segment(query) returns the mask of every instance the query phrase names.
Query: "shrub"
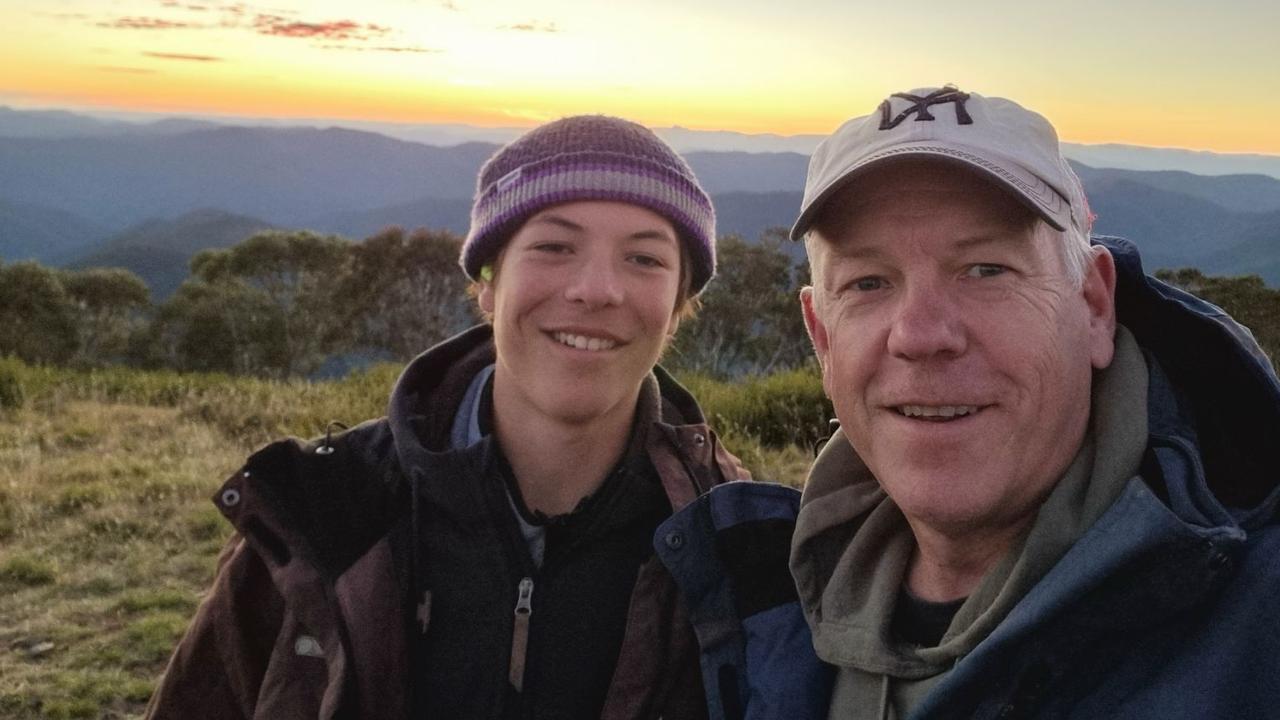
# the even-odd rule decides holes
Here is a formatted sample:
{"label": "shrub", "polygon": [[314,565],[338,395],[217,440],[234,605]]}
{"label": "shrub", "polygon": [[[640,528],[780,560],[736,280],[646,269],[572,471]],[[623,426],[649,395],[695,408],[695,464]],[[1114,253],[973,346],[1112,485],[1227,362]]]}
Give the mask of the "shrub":
{"label": "shrub", "polygon": [[15,367],[16,363],[3,361],[0,365],[0,411],[21,409],[25,402],[25,395]]}
{"label": "shrub", "polygon": [[772,448],[783,448],[795,445],[810,449],[819,439],[829,436],[828,421],[833,415],[833,409],[823,390],[820,376],[815,366],[809,366],[762,377],[749,378],[740,382],[722,382],[698,375],[682,378],[683,382],[698,399],[711,425],[719,431],[755,438],[763,445]]}

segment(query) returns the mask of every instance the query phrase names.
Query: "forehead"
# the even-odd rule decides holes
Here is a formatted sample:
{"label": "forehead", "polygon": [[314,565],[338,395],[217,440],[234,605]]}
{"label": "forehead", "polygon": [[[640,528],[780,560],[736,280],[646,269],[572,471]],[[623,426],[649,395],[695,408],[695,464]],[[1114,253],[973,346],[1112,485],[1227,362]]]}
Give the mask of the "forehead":
{"label": "forehead", "polygon": [[829,243],[842,246],[849,242],[866,241],[868,234],[894,234],[895,230],[908,231],[927,223],[936,231],[958,235],[1009,234],[1033,229],[1038,218],[1009,194],[975,172],[950,163],[934,161],[905,160],[872,169],[841,188],[824,206],[813,225],[818,235]]}

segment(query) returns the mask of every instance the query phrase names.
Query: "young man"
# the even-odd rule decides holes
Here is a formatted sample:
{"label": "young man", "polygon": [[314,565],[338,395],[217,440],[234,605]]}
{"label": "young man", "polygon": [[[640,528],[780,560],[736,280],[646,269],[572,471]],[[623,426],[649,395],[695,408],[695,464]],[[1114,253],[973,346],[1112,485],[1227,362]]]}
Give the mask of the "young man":
{"label": "young man", "polygon": [[647,129],[617,118],[582,115],[545,124],[501,149],[483,166],[461,262],[490,321],[425,352],[407,367],[392,393],[387,416],[321,442],[280,441],[256,452],[214,497],[236,529],[212,590],[180,645],[151,704],[150,717],[569,718],[699,718],[708,715],[695,632],[671,574],[654,553],[655,528],[714,485],[746,477],[735,458],[721,448],[691,396],[655,365],[690,303],[714,273],[714,216],[709,199],[684,161]]}

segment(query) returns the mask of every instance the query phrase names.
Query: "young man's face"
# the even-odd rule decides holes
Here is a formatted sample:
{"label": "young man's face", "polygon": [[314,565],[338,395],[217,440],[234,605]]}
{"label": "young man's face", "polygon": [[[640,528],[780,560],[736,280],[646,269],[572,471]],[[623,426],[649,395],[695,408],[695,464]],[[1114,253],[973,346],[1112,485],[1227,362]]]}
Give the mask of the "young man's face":
{"label": "young man's face", "polygon": [[824,384],[850,442],[917,531],[927,529],[949,537],[1022,524],[1030,518],[1079,449],[1090,411],[1091,370],[1111,362],[1113,323],[1110,256],[1093,255],[1082,288],[1068,278],[1060,246],[1062,239],[1006,194],[969,171],[944,164],[914,161],[871,171],[829,201],[814,230],[819,252],[813,287],[802,295],[803,310],[823,371]]}
{"label": "young man's face", "polygon": [[509,240],[496,262],[494,280],[483,284],[478,297],[481,308],[492,316],[497,357],[498,382],[505,386],[502,394],[542,417],[572,424],[583,424],[610,412],[631,414],[642,379],[651,370],[678,321],[674,312],[679,287],[681,254],[677,233],[668,220],[642,207],[617,202],[585,201],[553,206],[533,215]]}

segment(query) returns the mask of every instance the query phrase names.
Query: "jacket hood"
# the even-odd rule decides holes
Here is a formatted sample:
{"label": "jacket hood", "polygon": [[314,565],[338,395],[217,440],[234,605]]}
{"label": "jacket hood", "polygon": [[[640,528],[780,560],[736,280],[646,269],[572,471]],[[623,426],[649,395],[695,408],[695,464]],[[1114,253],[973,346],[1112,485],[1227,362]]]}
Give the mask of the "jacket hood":
{"label": "jacket hood", "polygon": [[[456,463],[484,463],[492,459],[494,438],[487,436],[467,447],[456,447],[452,441],[452,427],[463,399],[474,389],[472,380],[496,361],[491,326],[484,324],[472,328],[428,350],[409,363],[396,383],[389,402],[388,421],[400,466],[410,478],[429,474],[426,469]],[[706,443],[710,436],[702,412],[691,394],[659,366],[655,366],[641,387],[637,417],[649,424],[637,437],[652,449],[653,444],[664,440],[677,447],[688,447],[690,439]],[[462,514],[475,511],[474,505],[441,483],[427,483],[422,486],[442,506],[451,507]],[[673,507],[681,507],[698,492],[690,488],[667,487]],[[721,467],[725,477],[736,477],[743,473],[737,468]],[[681,473],[665,472],[658,468],[665,483]],[[724,465],[719,453],[714,453],[717,461]],[[714,450],[708,442],[705,450]]]}
{"label": "jacket hood", "polygon": [[1179,444],[1200,458],[1196,476],[1224,506],[1240,511],[1261,510],[1265,515],[1274,504],[1280,464],[1280,382],[1271,363],[1248,329],[1233,320],[1220,308],[1144,273],[1137,247],[1122,238],[1098,237],[1095,242],[1110,249],[1117,266],[1116,308],[1118,321],[1130,329],[1154,366],[1149,428],[1153,440]]}

